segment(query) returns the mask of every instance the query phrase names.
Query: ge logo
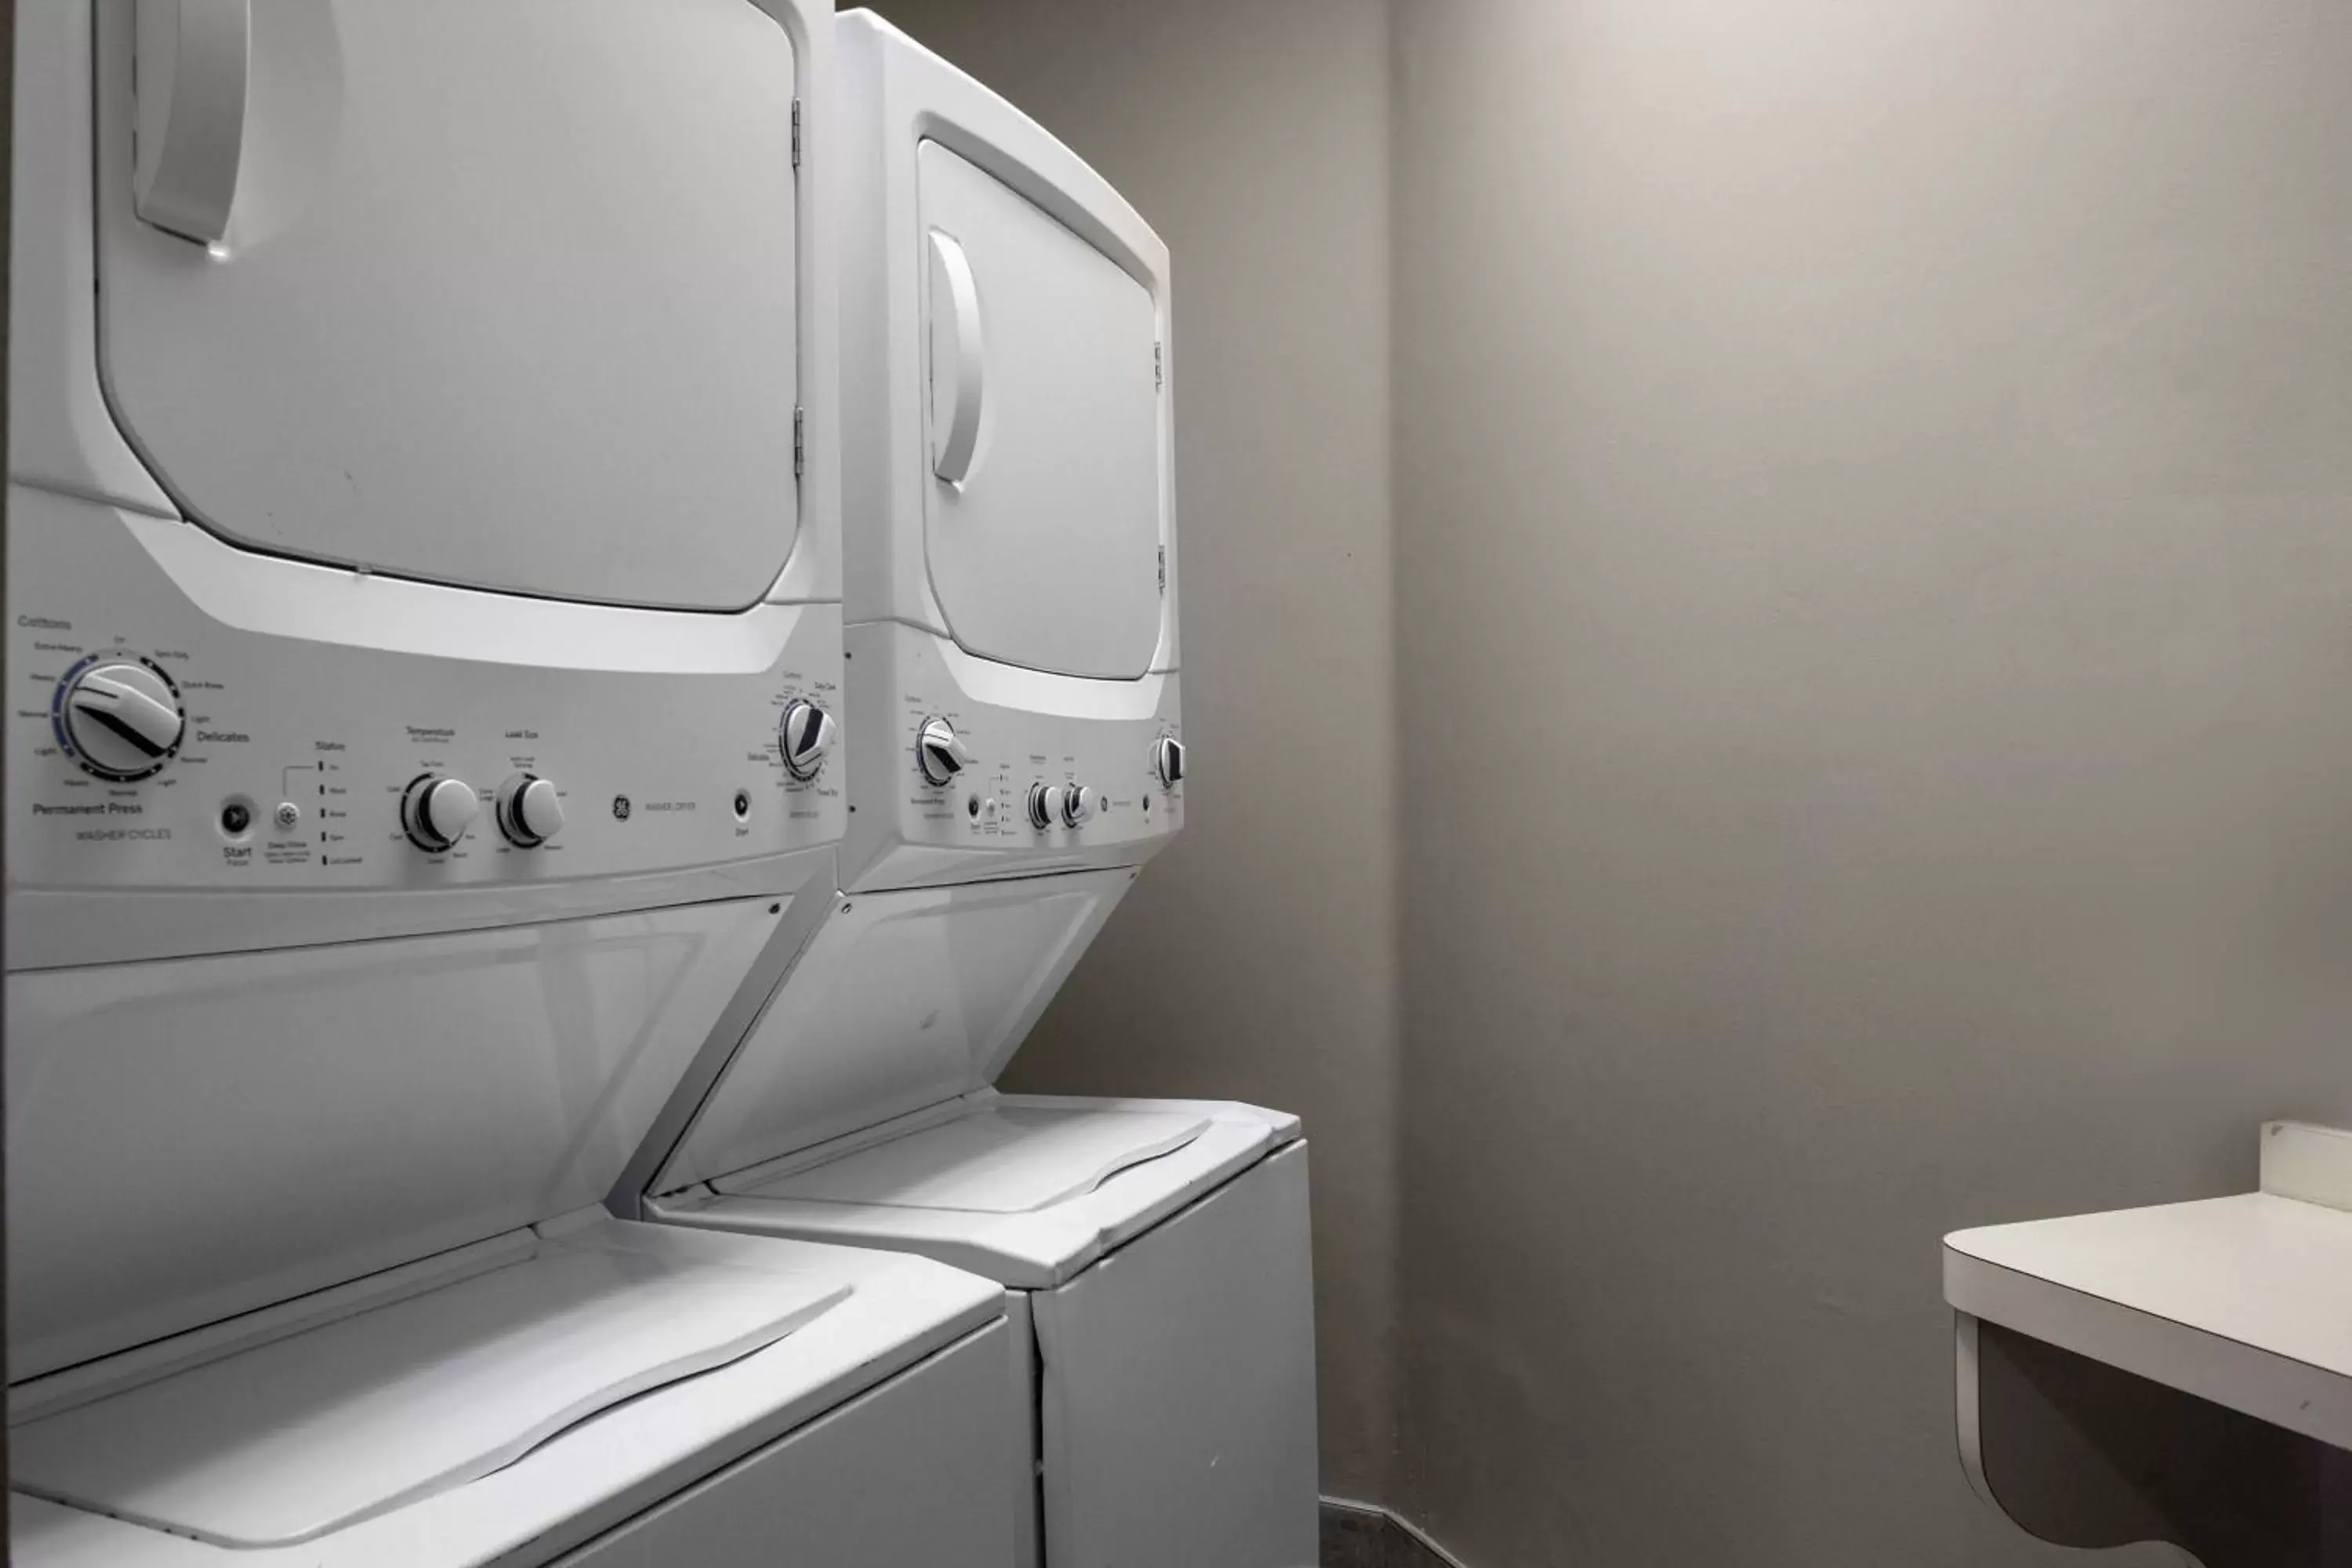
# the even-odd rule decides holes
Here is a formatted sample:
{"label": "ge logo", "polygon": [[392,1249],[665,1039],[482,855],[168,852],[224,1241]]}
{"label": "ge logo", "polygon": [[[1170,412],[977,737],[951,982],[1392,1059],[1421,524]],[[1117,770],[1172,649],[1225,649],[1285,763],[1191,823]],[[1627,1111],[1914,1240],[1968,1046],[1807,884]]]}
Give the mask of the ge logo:
{"label": "ge logo", "polygon": [[624,795],[614,796],[612,805],[612,813],[615,819],[625,821],[630,817],[632,810],[632,804],[629,797]]}

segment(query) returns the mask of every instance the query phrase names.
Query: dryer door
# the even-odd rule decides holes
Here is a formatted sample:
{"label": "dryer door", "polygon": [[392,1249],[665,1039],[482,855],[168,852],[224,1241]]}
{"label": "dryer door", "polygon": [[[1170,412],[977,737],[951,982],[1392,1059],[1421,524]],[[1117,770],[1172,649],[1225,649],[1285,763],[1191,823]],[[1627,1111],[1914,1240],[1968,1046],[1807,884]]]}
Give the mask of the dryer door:
{"label": "dryer door", "polygon": [[233,541],[275,552],[457,584],[565,598],[738,610],[764,596],[795,540],[796,192],[792,147],[796,49],[781,25],[746,0],[141,0],[100,6],[101,360],[115,417],[166,489],[194,518]]}
{"label": "dryer door", "polygon": [[930,583],[956,642],[989,659],[1087,678],[1136,679],[1148,672],[1161,633],[1162,450],[1156,304],[1149,289],[1086,239],[956,153],[928,140],[918,150],[929,402],[926,530]]}

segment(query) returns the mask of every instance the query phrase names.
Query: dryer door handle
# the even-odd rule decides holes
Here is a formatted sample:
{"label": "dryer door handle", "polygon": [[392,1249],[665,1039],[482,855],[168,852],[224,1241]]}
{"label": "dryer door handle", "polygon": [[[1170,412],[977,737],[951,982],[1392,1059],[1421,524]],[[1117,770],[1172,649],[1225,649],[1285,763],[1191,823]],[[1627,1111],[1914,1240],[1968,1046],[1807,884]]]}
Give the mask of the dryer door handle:
{"label": "dryer door handle", "polygon": [[931,395],[934,470],[941,479],[960,487],[970,479],[974,464],[984,395],[984,353],[977,284],[965,247],[950,236],[934,229],[929,233]]}
{"label": "dryer door handle", "polygon": [[224,238],[241,162],[247,121],[251,23],[249,0],[138,0],[135,47],[137,81],[134,207],[140,219],[176,236],[209,247]]}

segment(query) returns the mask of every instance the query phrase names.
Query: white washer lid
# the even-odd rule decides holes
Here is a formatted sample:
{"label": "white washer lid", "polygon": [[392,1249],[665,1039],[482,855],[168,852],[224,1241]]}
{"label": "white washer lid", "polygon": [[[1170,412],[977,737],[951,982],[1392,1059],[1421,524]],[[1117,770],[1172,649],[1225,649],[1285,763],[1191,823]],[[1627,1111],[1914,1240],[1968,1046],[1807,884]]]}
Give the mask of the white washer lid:
{"label": "white washer lid", "polygon": [[851,1295],[850,1284],[761,1266],[750,1254],[714,1258],[552,1241],[524,1260],[253,1348],[12,1429],[11,1485],[61,1501],[230,1547],[268,1547],[309,1540],[499,1471],[566,1427],[620,1401],[736,1360],[791,1334]]}
{"label": "white washer lid", "polygon": [[765,896],[571,920],[302,948],[10,973],[6,981],[8,1360],[16,1380],[100,1359],[600,1204],[777,925]]}
{"label": "white washer lid", "polygon": [[720,1042],[726,1063],[647,1189],[656,1195],[764,1168],[769,1174],[817,1163],[796,1155],[837,1152],[821,1147],[983,1089],[992,1082],[1134,880],[1132,868],[1109,868],[973,885],[845,896],[835,901],[740,1045]]}
{"label": "white washer lid", "polygon": [[745,1186],[727,1179],[713,1184],[719,1191],[801,1200],[992,1214],[1029,1213],[1093,1191],[1105,1180],[1125,1168],[1178,1151],[1195,1141],[1210,1125],[1209,1118],[1182,1111],[1150,1111],[995,1104],[940,1125],[908,1133],[798,1172]]}

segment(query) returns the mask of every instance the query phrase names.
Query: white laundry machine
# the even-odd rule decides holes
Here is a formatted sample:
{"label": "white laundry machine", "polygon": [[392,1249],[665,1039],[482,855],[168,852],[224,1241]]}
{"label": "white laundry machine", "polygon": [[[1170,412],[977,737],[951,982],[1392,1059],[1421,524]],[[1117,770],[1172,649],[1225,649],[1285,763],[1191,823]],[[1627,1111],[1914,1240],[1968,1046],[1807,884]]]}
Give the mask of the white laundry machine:
{"label": "white laundry machine", "polygon": [[1317,1469],[1306,1145],[1295,1118],[1244,1105],[1001,1097],[993,1080],[1145,862],[1182,826],[1184,755],[1180,720],[1166,248],[1111,186],[1026,117],[867,13],[841,16],[845,554],[851,818],[839,898],[808,916],[806,942],[739,1048],[713,1042],[615,1196],[656,1218],[698,1227],[836,1241],[949,1260],[1011,1286],[1032,1352],[1026,1373],[1038,1473],[1023,1551],[1054,1568],[1295,1568],[1316,1560]]}
{"label": "white laundry machine", "polygon": [[600,1204],[706,1042],[739,1038],[801,934],[795,895],[828,910],[846,805],[832,750],[843,670],[824,184],[797,167],[832,50],[829,16],[800,0],[56,0],[16,8],[9,453],[6,1115],[11,1553],[27,1568],[697,1563],[714,1568],[1009,1562],[1025,1452],[1003,1288],[924,1258],[667,1229],[614,1219]]}
{"label": "white laundry machine", "polygon": [[1023,1442],[1036,1462],[1023,1516],[1022,1560],[1049,1564],[1296,1568],[1316,1561],[1317,1457],[1307,1148],[1295,1118],[1239,1104],[1003,1096],[988,1087],[1134,873],[1116,868],[1040,879],[841,896],[653,1184],[649,1217],[733,1232],[843,1242],[950,1262],[1010,1287],[1023,1346]]}

